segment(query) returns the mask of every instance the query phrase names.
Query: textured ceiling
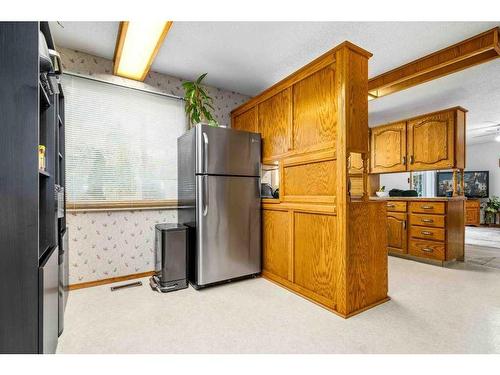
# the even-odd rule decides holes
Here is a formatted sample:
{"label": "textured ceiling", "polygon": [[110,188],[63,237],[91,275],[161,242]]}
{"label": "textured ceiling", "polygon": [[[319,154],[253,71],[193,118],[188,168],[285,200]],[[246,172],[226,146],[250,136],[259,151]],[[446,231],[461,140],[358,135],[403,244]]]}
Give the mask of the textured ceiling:
{"label": "textured ceiling", "polygon": [[[174,22],[172,27],[152,67],[155,71],[191,80],[203,72],[208,72],[207,84],[253,96],[341,42],[348,40],[373,53],[369,63],[369,77],[374,76],[499,25],[500,22]],[[493,61],[444,78],[369,102],[371,125],[460,104],[469,110],[467,128],[471,129],[500,123],[500,61]],[[112,59],[119,22],[61,22],[64,28],[52,21],[51,28],[57,45]]]}

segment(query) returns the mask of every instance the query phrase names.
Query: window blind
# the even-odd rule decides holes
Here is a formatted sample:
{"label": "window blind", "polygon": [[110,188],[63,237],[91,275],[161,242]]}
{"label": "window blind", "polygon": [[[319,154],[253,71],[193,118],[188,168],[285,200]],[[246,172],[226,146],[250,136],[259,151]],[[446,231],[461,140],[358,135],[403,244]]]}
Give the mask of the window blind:
{"label": "window blind", "polygon": [[184,113],[184,103],[177,99],[70,75],[63,75],[62,79],[65,96],[65,104],[67,200],[70,202],[152,200],[177,199],[177,138],[185,132],[187,123]]}

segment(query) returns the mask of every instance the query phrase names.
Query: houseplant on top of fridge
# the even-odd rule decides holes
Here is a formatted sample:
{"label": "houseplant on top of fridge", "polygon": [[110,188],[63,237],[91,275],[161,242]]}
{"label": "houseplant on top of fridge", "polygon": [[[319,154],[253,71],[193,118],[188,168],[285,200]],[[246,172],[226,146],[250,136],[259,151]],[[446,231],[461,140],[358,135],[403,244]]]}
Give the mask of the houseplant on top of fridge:
{"label": "houseplant on top of fridge", "polygon": [[208,73],[204,73],[198,77],[195,81],[186,81],[182,83],[182,85],[185,91],[185,111],[189,120],[189,128],[193,127],[196,123],[204,123],[213,126],[218,126],[219,124],[212,114],[211,110],[214,110],[213,104],[213,99],[207,94],[206,90],[201,83]]}

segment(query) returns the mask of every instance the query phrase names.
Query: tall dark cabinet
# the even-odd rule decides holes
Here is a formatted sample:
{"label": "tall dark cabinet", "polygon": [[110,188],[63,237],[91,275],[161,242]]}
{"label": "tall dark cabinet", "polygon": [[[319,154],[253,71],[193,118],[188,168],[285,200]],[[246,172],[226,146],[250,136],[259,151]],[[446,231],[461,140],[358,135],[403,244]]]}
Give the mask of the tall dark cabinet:
{"label": "tall dark cabinet", "polygon": [[[64,205],[65,172],[64,167],[64,94],[55,69],[46,73],[40,73],[39,43],[41,31],[49,49],[56,50],[46,22],[0,22],[0,169],[0,278],[0,353],[54,353],[56,348],[58,337],[63,328],[63,314],[67,289],[67,263],[66,219]],[[45,169],[39,167],[39,145],[45,146]]]}

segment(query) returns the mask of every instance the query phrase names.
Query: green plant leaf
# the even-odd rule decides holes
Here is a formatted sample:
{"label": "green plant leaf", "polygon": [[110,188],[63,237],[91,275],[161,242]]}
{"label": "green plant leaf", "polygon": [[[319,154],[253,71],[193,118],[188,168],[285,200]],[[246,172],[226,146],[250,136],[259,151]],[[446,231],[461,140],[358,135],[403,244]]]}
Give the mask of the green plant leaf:
{"label": "green plant leaf", "polygon": [[205,78],[208,73],[203,73],[205,74],[200,75],[196,81],[197,84],[200,84],[203,79]]}

